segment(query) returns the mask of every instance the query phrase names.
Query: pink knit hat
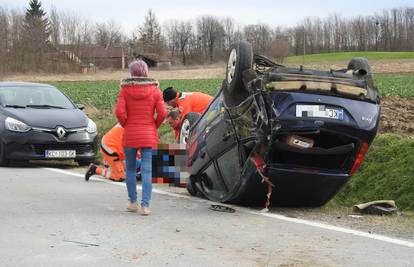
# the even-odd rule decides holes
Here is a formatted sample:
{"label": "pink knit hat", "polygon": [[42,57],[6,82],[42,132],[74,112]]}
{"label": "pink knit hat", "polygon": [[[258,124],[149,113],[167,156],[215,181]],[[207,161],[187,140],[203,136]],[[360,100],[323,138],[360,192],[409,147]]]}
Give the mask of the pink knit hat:
{"label": "pink knit hat", "polygon": [[129,68],[131,76],[140,77],[147,77],[148,75],[148,67],[146,63],[142,60],[139,59],[134,61],[129,64]]}

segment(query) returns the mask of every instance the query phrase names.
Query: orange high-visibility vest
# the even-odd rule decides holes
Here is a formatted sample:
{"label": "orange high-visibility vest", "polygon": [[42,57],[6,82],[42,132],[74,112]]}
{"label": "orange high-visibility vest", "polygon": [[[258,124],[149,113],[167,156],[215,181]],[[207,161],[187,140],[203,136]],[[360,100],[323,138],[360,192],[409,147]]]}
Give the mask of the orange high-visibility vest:
{"label": "orange high-visibility vest", "polygon": [[104,135],[101,141],[101,148],[106,155],[112,157],[116,155],[118,155],[118,156],[120,160],[124,160],[125,158],[122,142],[123,140],[123,136],[124,130],[120,124],[116,124],[113,128]]}
{"label": "orange high-visibility vest", "polygon": [[181,93],[181,97],[179,93],[178,92],[176,98],[178,107],[180,111],[181,115],[181,120],[184,118],[187,113],[192,112],[203,113],[207,108],[210,103],[213,99],[213,97],[209,95],[199,92],[192,92],[190,93]]}
{"label": "orange high-visibility vest", "polygon": [[120,124],[116,124],[113,128],[104,135],[101,141],[100,150],[103,156],[104,164],[104,168],[97,169],[97,174],[101,175],[109,179],[119,181],[125,179],[125,161],[124,163],[125,156],[122,143],[124,130]]}

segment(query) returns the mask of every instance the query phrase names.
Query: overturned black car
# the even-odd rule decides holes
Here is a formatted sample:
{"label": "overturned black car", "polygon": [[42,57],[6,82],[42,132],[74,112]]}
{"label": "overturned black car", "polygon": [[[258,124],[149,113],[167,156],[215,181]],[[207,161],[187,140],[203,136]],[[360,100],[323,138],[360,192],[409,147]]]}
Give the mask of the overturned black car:
{"label": "overturned black car", "polygon": [[271,200],[273,205],[288,206],[320,206],[329,201],[357,170],[376,134],[380,115],[380,109],[378,92],[373,83],[371,70],[365,58],[353,58],[346,69],[323,71],[284,67],[263,56],[253,55],[251,45],[243,41],[234,45],[230,52],[225,79],[220,90],[204,114],[190,113],[182,120],[181,139],[186,141],[189,157],[190,177],[187,189],[192,195],[201,194],[213,201],[236,203],[258,203]]}

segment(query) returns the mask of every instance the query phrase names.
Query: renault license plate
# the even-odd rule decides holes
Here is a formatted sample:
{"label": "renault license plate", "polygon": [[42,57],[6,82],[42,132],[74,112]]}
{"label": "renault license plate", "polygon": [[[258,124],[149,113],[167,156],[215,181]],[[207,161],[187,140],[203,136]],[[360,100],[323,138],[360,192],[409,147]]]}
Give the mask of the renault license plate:
{"label": "renault license plate", "polygon": [[344,118],[344,114],[343,109],[339,108],[329,107],[324,106],[326,105],[296,105],[296,117],[311,117],[328,118],[332,119],[343,120]]}
{"label": "renault license plate", "polygon": [[45,157],[48,158],[75,158],[76,156],[76,150],[45,150]]}

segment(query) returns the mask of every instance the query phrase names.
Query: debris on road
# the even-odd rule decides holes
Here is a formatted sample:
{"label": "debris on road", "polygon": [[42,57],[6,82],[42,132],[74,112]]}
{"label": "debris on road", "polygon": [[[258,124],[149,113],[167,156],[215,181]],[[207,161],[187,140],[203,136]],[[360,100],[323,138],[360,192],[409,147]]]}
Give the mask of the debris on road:
{"label": "debris on road", "polygon": [[349,214],[351,215],[347,215],[352,218],[358,218],[356,219],[362,218],[365,216],[359,215]]}
{"label": "debris on road", "polygon": [[83,246],[86,247],[92,246],[99,247],[99,245],[98,244],[88,243],[77,241],[67,240],[63,240],[64,242],[68,242],[78,244]]}
{"label": "debris on road", "polygon": [[211,205],[209,209],[215,211],[221,212],[234,213],[235,211],[235,209],[225,206],[221,205]]}
{"label": "debris on road", "polygon": [[397,211],[397,207],[396,206],[395,201],[391,200],[376,200],[378,201],[374,201],[360,204],[354,206],[353,209],[356,212],[369,214],[382,215],[388,215],[393,213]]}

